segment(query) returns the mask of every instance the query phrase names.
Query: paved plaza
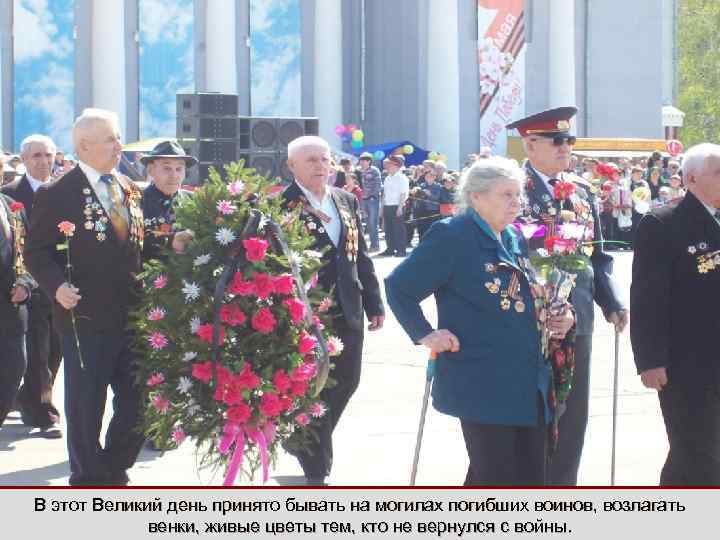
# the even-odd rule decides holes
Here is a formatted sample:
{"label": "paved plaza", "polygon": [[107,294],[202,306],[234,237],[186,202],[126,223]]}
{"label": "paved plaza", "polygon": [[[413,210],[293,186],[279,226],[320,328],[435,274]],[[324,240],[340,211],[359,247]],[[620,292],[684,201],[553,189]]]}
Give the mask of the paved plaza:
{"label": "paved plaza", "polygon": [[[390,313],[385,328],[380,333],[367,333],[363,359],[363,374],[359,390],[351,401],[335,433],[335,461],[330,481],[331,485],[408,485],[424,383],[426,350],[413,345]],[[644,388],[635,372],[628,334],[621,335],[616,480],[617,485],[656,485],[667,448],[663,425],[655,392]],[[614,334],[598,308],[591,379],[590,418],[580,476],[581,485],[606,486],[610,484]],[[36,437],[21,422],[18,413],[12,413],[0,431],[0,485],[67,485],[69,473],[65,439],[49,440]],[[429,409],[417,483],[421,485],[460,485],[465,477],[467,458],[458,421]],[[197,472],[193,441],[186,441],[180,449],[163,454],[145,448],[131,474],[131,485],[220,485],[223,473],[208,470]],[[293,458],[283,453],[271,473],[270,485],[297,485],[302,483],[302,470]],[[632,253],[618,253],[616,257],[616,269],[626,300],[629,294]],[[396,258],[375,258],[376,268],[380,277],[386,276],[400,260]],[[62,372],[55,387],[55,403],[63,403]],[[429,319],[434,322],[434,301],[430,299],[423,304]]]}

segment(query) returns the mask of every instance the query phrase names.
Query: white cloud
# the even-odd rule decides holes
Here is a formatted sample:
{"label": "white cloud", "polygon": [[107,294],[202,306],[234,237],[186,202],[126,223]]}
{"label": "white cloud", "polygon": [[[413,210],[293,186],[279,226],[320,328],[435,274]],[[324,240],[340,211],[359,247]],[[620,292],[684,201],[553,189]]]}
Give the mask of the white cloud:
{"label": "white cloud", "polygon": [[148,45],[152,45],[159,42],[174,44],[180,44],[186,41],[193,28],[194,13],[192,0],[176,0],[172,2],[167,2],[163,0],[140,0],[139,6],[140,10],[139,14],[141,37],[141,41]]}
{"label": "white cloud", "polygon": [[71,129],[74,116],[73,87],[73,74],[70,69],[51,62],[46,73],[34,83],[30,90],[17,100],[17,105],[32,109],[42,114],[47,120],[45,127],[42,131],[50,136],[58,147],[68,152],[72,150]]}
{"label": "white cloud", "polygon": [[273,49],[273,55],[266,58],[260,57],[255,50],[252,65],[252,79],[251,95],[253,115],[300,115],[300,76],[298,59],[300,52],[300,39],[290,36],[272,41]]}
{"label": "white cloud", "polygon": [[266,30],[273,24],[273,20],[282,12],[287,10],[292,0],[251,0],[250,9],[250,21],[252,33],[259,32]]}
{"label": "white cloud", "polygon": [[16,0],[14,14],[14,60],[18,64],[41,57],[45,54],[49,54],[58,59],[69,56],[72,51],[72,43],[65,37],[59,35],[59,31],[54,19],[53,11],[49,9],[47,0]]}

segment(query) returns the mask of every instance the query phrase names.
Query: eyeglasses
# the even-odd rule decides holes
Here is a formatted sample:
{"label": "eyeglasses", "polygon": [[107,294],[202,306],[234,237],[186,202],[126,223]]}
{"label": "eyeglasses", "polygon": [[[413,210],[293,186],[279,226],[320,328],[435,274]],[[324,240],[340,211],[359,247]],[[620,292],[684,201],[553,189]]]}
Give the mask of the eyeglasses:
{"label": "eyeglasses", "polygon": [[565,135],[539,135],[543,138],[552,140],[553,146],[561,146],[566,143],[570,146],[575,145],[577,139],[575,136]]}

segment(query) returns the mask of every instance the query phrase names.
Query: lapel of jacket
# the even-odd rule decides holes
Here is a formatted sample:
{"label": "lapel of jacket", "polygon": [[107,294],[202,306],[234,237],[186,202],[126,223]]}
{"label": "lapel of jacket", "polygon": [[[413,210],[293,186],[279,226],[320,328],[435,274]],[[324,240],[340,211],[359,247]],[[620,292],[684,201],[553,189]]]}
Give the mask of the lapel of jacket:
{"label": "lapel of jacket", "polygon": [[325,229],[325,224],[307,199],[301,188],[294,181],[286,190],[283,195],[285,199],[285,205],[291,210],[300,206],[301,210],[300,217],[309,233],[316,238],[316,247],[321,248],[328,246],[335,247]]}
{"label": "lapel of jacket", "polygon": [[699,243],[704,242],[708,242],[710,251],[720,249],[720,226],[697,197],[688,192],[683,200],[679,205],[683,212],[687,216],[689,223],[692,223],[692,234],[696,236]]}
{"label": "lapel of jacket", "polygon": [[544,181],[529,163],[526,166],[528,182],[526,188],[530,213],[533,218],[545,221],[548,218],[542,216],[556,216],[558,212],[558,207],[553,195],[546,186]]}
{"label": "lapel of jacket", "polygon": [[350,221],[352,219],[352,212],[339,192],[339,188],[328,186],[329,193],[338,213],[340,225],[340,233],[338,243],[338,250],[348,253],[350,252],[345,249],[348,238],[348,231],[350,227]]}
{"label": "lapel of jacket", "polygon": [[124,197],[124,204],[128,212],[129,242],[139,250],[142,250],[144,238],[144,219],[141,205],[142,193],[129,179],[122,174],[118,173],[116,177],[123,191]]}
{"label": "lapel of jacket", "polygon": [[25,206],[25,210],[29,220],[30,214],[32,210],[32,206],[34,201],[34,192],[26,175],[23,175],[18,186],[18,198]]}

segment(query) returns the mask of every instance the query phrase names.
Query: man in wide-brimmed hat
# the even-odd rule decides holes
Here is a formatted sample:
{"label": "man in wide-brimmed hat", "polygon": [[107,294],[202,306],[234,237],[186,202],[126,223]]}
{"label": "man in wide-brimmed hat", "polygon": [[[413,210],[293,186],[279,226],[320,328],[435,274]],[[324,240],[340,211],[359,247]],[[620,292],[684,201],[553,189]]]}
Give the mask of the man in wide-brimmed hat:
{"label": "man in wide-brimmed hat", "polygon": [[172,140],[160,142],[149,154],[142,157],[140,161],[146,168],[150,185],[144,190],[143,199],[143,210],[145,221],[145,239],[143,253],[144,259],[161,257],[163,248],[172,243],[183,243],[191,238],[188,232],[179,233],[174,230],[175,218],[175,204],[184,198],[190,195],[189,191],[181,189],[187,169],[197,164],[197,159],[186,154],[182,147],[176,142]]}

